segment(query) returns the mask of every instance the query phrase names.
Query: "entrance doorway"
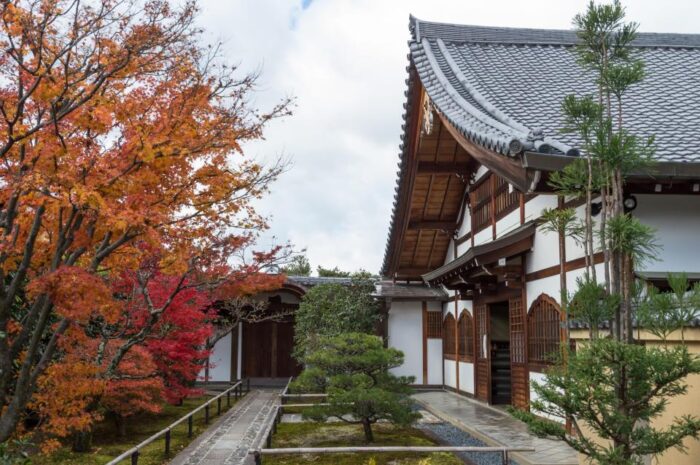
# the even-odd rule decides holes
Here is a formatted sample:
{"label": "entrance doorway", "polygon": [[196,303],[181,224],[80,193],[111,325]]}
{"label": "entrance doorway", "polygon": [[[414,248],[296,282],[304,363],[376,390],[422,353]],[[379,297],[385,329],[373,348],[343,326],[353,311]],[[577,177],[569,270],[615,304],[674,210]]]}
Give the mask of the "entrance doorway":
{"label": "entrance doorway", "polygon": [[511,375],[510,327],[509,320],[509,305],[508,301],[494,303],[489,305],[490,315],[490,328],[491,332],[490,336],[490,377],[491,381],[490,394],[492,404],[510,404],[512,396]]}

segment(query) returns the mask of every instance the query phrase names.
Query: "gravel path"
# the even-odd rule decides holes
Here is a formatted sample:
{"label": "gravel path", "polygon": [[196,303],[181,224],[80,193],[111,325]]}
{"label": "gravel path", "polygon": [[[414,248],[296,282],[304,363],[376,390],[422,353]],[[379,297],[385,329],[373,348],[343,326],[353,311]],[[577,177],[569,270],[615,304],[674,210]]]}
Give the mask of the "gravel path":
{"label": "gravel path", "polygon": [[[417,428],[421,430],[438,441],[443,445],[450,446],[467,446],[484,447],[488,445],[473,437],[464,431],[447,422],[433,423],[421,423],[417,424]],[[503,465],[502,456],[498,453],[480,453],[464,452],[455,454],[467,463],[473,465]],[[509,465],[520,465],[515,461],[510,458]]]}

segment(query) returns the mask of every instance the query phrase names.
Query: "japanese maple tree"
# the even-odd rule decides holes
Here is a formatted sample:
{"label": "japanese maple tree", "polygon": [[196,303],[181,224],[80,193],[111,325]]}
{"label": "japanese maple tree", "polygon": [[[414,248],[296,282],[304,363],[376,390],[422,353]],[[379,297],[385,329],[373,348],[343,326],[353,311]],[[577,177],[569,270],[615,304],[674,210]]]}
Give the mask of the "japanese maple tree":
{"label": "japanese maple tree", "polygon": [[[0,425],[0,442],[11,437],[46,370],[63,355],[61,338],[99,322],[116,324],[123,313],[120,302],[111,295],[111,284],[127,272],[138,270],[145,257],[158,254],[157,272],[178,278],[175,294],[204,271],[212,273],[225,266],[232,253],[250,247],[266,222],[251,208],[251,201],[261,196],[284,167],[279,163],[267,168],[246,157],[239,148],[244,141],[260,138],[266,121],[288,113],[288,101],[263,113],[249,107],[249,95],[255,81],[253,76],[234,77],[239,73],[219,63],[216,48],[202,47],[193,20],[197,5],[192,1],[178,2],[176,7],[166,0],[76,2],[65,0],[19,0],[0,4],[0,158]],[[148,303],[148,320],[140,332],[130,335],[99,368],[110,378],[134,347],[140,345],[157,325],[167,306]]]}

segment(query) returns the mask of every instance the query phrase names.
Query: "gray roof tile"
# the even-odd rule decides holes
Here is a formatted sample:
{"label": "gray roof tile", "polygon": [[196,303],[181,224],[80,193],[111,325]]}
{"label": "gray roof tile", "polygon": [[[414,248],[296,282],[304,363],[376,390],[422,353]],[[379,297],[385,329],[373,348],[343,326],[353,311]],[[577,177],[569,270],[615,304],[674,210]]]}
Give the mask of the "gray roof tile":
{"label": "gray roof tile", "polygon": [[[416,79],[420,80],[436,108],[470,140],[504,155],[509,154],[511,142],[517,142],[526,149],[543,152],[576,154],[581,141],[575,134],[562,134],[563,118],[561,107],[564,97],[571,94],[586,95],[596,93],[593,77],[578,64],[574,47],[578,39],[574,31],[488,27],[427,22],[410,17],[411,38],[409,58],[416,71],[409,67],[409,76],[406,83],[410,89]],[[626,127],[638,137],[655,136],[656,159],[665,162],[700,163],[700,152],[695,148],[700,125],[700,34],[640,33],[634,44],[636,51],[646,64],[646,78],[625,96],[624,117]],[[382,272],[387,273],[389,248],[398,228],[394,219],[397,204],[402,191],[404,172],[408,162],[406,138],[406,118],[413,103],[407,90],[399,157],[399,171],[389,235]]]}
{"label": "gray roof tile", "polygon": [[[576,35],[574,31],[499,28],[431,23],[411,18],[413,39],[410,43],[411,59],[432,102],[443,115],[469,139],[503,154],[508,154],[510,141],[516,140],[542,151],[565,152],[580,146],[581,142],[576,134],[561,134],[564,121],[560,106],[565,96],[570,94],[587,95],[596,92],[593,76],[578,65],[575,51]],[[642,33],[634,43],[636,52],[646,64],[646,79],[629,91],[624,100],[624,118],[627,129],[641,137],[654,135],[656,139],[656,158],[661,161],[700,162],[700,154],[694,148],[700,123],[700,35]]]}

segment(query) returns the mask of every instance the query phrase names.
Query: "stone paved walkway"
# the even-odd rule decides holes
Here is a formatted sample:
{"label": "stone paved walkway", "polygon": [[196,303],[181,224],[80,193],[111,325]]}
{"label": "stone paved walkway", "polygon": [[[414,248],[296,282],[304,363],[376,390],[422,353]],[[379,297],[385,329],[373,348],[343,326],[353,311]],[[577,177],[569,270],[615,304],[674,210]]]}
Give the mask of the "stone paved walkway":
{"label": "stone paved walkway", "polygon": [[266,424],[273,407],[279,400],[279,389],[261,389],[252,391],[240,400],[235,406],[171,461],[171,465],[241,465],[248,462],[248,451],[261,442],[262,429]]}
{"label": "stone paved walkway", "polygon": [[534,448],[535,452],[512,453],[513,458],[522,465],[578,465],[577,453],[563,442],[538,438],[529,433],[525,424],[513,418],[505,412],[468,398],[444,391],[419,392],[413,396],[416,401],[433,414],[451,423],[485,443],[495,446]]}

